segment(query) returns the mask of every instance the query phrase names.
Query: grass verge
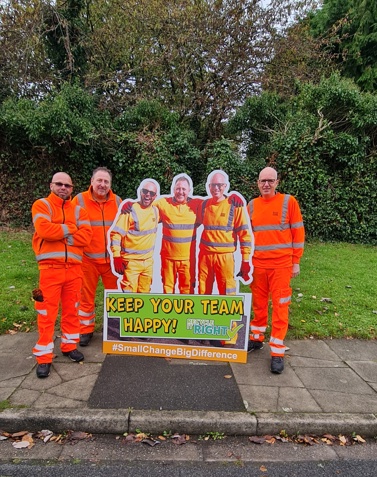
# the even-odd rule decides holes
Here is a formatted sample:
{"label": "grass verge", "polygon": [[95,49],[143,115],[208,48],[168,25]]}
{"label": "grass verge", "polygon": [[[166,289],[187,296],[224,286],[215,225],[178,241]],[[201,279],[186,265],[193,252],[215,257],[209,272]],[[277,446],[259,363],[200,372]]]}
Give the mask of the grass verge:
{"label": "grass verge", "polygon": [[[292,300],[288,338],[354,338],[377,339],[377,253],[377,247],[339,243],[307,243],[301,265],[301,275],[292,281]],[[0,272],[0,333],[35,330],[36,324],[36,316],[31,295],[32,289],[38,286],[38,271],[31,245],[31,233],[26,231],[2,230],[0,234],[0,249],[2,266]],[[103,287],[99,286],[96,299],[97,311],[96,329],[101,331],[103,312]],[[249,287],[243,287],[243,291],[249,291]]]}

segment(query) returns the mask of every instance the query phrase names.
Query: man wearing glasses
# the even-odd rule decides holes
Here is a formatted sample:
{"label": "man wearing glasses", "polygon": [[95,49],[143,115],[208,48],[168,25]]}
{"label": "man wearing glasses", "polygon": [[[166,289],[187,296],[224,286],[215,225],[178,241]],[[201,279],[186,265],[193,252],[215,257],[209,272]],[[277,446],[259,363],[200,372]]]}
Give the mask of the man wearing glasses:
{"label": "man wearing glasses", "polygon": [[213,286],[216,279],[219,294],[226,295],[236,295],[236,289],[234,253],[239,242],[242,258],[240,274],[245,281],[249,280],[250,268],[250,259],[252,247],[252,239],[250,229],[245,211],[243,198],[233,193],[229,196],[225,195],[229,187],[228,175],[222,171],[212,171],[207,180],[207,187],[211,196],[202,203],[198,219],[203,226],[199,249],[199,294],[212,294]]}
{"label": "man wearing glasses", "polygon": [[299,275],[300,269],[300,260],[303,254],[305,233],[301,212],[297,201],[293,196],[276,192],[278,184],[277,171],[270,167],[266,167],[259,174],[258,186],[261,196],[249,202],[248,207],[255,243],[255,249],[253,257],[253,282],[251,282],[253,318],[250,325],[250,339],[248,347],[248,352],[262,349],[268,321],[268,303],[270,294],[272,298],[272,322],[270,339],[271,373],[281,374],[284,369],[284,358],[285,348],[284,341],[288,328],[288,316],[292,290],[290,286],[290,279]]}
{"label": "man wearing glasses", "polygon": [[59,172],[54,175],[50,184],[51,194],[46,198],[39,199],[32,205],[32,214],[35,231],[32,243],[40,274],[39,281],[39,289],[34,291],[35,307],[38,314],[37,320],[39,335],[38,340],[32,351],[38,362],[36,373],[38,378],[45,378],[49,376],[53,357],[54,343],[54,330],[60,303],[61,305],[61,350],[63,355],[69,357],[72,361],[79,362],[84,359],[83,354],[76,349],[79,341],[80,327],[78,312],[82,282],[82,270],[81,265],[84,248],[89,244],[92,237],[92,231],[87,212],[79,206],[72,203],[71,196],[73,188],[72,181],[69,175],[63,172]]}
{"label": "man wearing glasses", "polygon": [[159,187],[157,182],[151,179],[146,179],[139,185],[138,192],[139,201],[131,203],[128,199],[121,204],[121,210],[110,232],[110,247],[113,258],[114,271],[121,276],[120,286],[123,292],[149,293],[151,288],[153,273],[153,258],[157,229],[159,221],[159,213],[157,207],[152,204],[159,192]]}
{"label": "man wearing glasses", "polygon": [[84,277],[79,311],[80,323],[80,346],[88,346],[93,336],[95,325],[95,296],[100,277],[105,289],[117,289],[117,276],[112,273],[109,253],[107,247],[107,233],[116,216],[121,199],[111,191],[112,179],[112,172],[105,167],[98,167],[93,171],[90,186],[88,190],[79,194],[73,199],[73,203],[85,208],[88,213],[93,233],[92,239],[88,247],[84,251],[82,268]]}

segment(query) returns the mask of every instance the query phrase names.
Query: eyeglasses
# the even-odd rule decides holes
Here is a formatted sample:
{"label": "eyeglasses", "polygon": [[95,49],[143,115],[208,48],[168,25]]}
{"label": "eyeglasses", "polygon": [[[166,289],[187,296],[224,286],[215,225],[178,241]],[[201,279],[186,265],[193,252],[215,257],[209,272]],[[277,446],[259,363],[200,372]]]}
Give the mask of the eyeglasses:
{"label": "eyeglasses", "polygon": [[263,185],[267,184],[269,185],[273,185],[274,181],[275,182],[277,181],[273,179],[265,179],[257,181]]}
{"label": "eyeglasses", "polygon": [[210,183],[210,187],[213,188],[218,187],[216,188],[220,188],[219,189],[227,184],[224,183]]}
{"label": "eyeglasses", "polygon": [[64,186],[64,187],[68,189],[74,187],[72,186],[74,185],[60,182],[52,182],[52,184],[54,184],[60,188]]}
{"label": "eyeglasses", "polygon": [[141,191],[143,194],[143,195],[147,195],[149,194],[152,198],[156,196],[156,192],[148,190],[143,188]]}

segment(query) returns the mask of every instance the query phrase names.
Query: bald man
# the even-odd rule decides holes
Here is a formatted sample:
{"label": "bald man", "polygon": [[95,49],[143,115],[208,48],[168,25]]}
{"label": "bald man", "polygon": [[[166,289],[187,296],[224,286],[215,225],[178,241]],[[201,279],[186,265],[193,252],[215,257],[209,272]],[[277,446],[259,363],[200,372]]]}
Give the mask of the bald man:
{"label": "bald man", "polygon": [[123,292],[134,293],[149,293],[151,288],[153,273],[153,257],[160,211],[152,204],[159,192],[159,187],[156,181],[148,179],[139,184],[138,193],[139,200],[133,203],[128,200],[123,201],[120,207],[120,212],[115,223],[110,232],[110,247],[112,255],[114,269],[116,273],[122,276],[120,285]]}
{"label": "bald man", "polygon": [[291,296],[290,280],[298,275],[300,271],[300,260],[303,254],[304,247],[305,233],[301,212],[297,200],[291,195],[279,193],[276,189],[279,183],[277,172],[274,168],[266,167],[259,174],[258,185],[260,196],[248,203],[248,209],[255,242],[255,248],[253,258],[253,282],[251,282],[253,318],[250,325],[250,339],[248,347],[248,352],[256,351],[262,349],[268,321],[268,303],[270,294],[272,298],[272,322],[270,339],[271,373],[280,374],[284,371],[284,358],[285,348],[284,341],[288,328],[288,315]]}
{"label": "bald man", "polygon": [[56,318],[61,304],[61,342],[60,347],[63,355],[76,362],[83,361],[84,355],[76,349],[79,341],[80,327],[78,312],[83,275],[81,266],[84,248],[90,243],[92,236],[92,230],[87,212],[79,206],[72,203],[71,198],[73,187],[71,177],[63,172],[58,172],[52,178],[50,185],[50,195],[34,202],[32,209],[33,224],[35,229],[32,243],[40,274],[39,287],[35,294],[35,308],[38,314],[37,322],[39,337],[33,351],[38,363],[36,373],[38,378],[45,378],[49,376],[54,353],[54,333]]}

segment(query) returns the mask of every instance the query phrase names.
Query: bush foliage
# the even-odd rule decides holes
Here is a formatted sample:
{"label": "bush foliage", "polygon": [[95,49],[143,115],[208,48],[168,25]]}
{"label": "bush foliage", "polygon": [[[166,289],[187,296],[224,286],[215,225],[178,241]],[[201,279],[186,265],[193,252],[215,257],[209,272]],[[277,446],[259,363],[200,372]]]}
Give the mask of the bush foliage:
{"label": "bush foliage", "polygon": [[143,100],[115,115],[111,115],[94,96],[78,85],[65,84],[59,91],[53,91],[38,101],[29,99],[7,99],[0,107],[0,198],[3,205],[0,221],[17,225],[30,225],[30,208],[34,200],[48,194],[48,184],[53,173],[61,169],[72,175],[76,193],[88,187],[92,170],[101,164],[109,167],[114,174],[113,189],[123,198],[134,198],[140,181],[148,176],[160,182],[161,193],[169,193],[172,177],[184,171],[192,177],[196,194],[205,194],[206,175],[214,169],[224,169],[230,177],[231,189],[240,191],[248,201],[257,195],[256,180],[261,168],[270,164],[278,169],[281,179],[280,190],[295,195],[301,204],[309,237],[318,239],[377,244],[376,192],[373,179],[377,176],[376,154],[377,134],[377,97],[361,91],[352,82],[335,75],[316,84],[296,84],[297,93],[292,100],[268,92],[249,98],[236,112],[223,137],[202,144],[194,131],[179,121],[177,114],[154,100]]}

